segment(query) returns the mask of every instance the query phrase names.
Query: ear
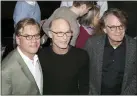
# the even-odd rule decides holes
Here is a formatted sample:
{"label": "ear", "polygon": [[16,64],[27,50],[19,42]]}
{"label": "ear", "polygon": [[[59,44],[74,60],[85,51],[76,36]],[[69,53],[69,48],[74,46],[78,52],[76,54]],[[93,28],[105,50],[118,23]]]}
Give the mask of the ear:
{"label": "ear", "polygon": [[103,28],[104,33],[107,33],[106,28]]}
{"label": "ear", "polygon": [[19,36],[16,36],[16,41],[17,45],[20,45],[20,40]]}
{"label": "ear", "polygon": [[52,38],[52,32],[50,31],[48,31],[49,37]]}

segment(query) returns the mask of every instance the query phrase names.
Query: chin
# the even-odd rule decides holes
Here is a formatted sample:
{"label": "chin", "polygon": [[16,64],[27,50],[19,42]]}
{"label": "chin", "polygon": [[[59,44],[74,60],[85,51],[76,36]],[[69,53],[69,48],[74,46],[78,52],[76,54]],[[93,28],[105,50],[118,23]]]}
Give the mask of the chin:
{"label": "chin", "polygon": [[31,49],[30,51],[31,53],[35,53],[39,50],[37,49]]}
{"label": "chin", "polygon": [[119,42],[123,40],[123,37],[119,38],[117,38],[117,42],[118,40]]}
{"label": "chin", "polygon": [[113,37],[113,40],[119,42],[123,40],[123,39],[122,35],[121,37]]}
{"label": "chin", "polygon": [[65,49],[69,46],[67,45],[60,45],[59,47],[62,49]]}

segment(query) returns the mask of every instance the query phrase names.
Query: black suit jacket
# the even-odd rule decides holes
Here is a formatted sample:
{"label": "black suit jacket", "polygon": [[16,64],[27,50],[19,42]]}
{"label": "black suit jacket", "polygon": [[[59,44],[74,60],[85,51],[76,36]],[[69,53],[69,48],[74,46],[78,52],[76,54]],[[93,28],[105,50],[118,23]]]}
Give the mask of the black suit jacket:
{"label": "black suit jacket", "polygon": [[[87,41],[84,49],[88,52],[90,59],[90,83],[89,81],[90,85],[89,87],[90,89],[90,94],[97,95],[99,95],[101,92],[101,81],[102,71],[103,57],[105,41],[106,35],[103,35],[99,36],[94,36],[88,39],[88,41]],[[121,94],[125,95],[123,94],[130,95],[135,94],[137,93],[136,88],[137,90],[136,80],[137,82],[136,64],[137,66],[136,59],[137,61],[136,56],[136,41],[132,38],[128,36],[125,36],[126,40],[126,47],[125,70],[123,79],[122,88]]]}

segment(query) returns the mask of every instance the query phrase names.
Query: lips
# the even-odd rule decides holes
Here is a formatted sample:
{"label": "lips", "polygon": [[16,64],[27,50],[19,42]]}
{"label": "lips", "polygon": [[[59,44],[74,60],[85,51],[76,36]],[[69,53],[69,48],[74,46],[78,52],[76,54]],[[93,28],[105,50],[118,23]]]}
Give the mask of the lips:
{"label": "lips", "polygon": [[36,48],[39,46],[36,44],[34,45],[30,45],[30,47],[31,47],[34,48],[32,47]]}
{"label": "lips", "polygon": [[61,41],[63,42],[59,42],[65,44],[68,42],[66,41]]}

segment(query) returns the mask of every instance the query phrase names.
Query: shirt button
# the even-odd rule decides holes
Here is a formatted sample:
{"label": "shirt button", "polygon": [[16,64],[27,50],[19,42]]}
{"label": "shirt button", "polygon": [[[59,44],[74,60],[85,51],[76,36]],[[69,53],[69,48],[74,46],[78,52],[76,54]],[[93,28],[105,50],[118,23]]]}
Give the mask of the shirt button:
{"label": "shirt button", "polygon": [[113,61],[114,63],[114,60]]}

